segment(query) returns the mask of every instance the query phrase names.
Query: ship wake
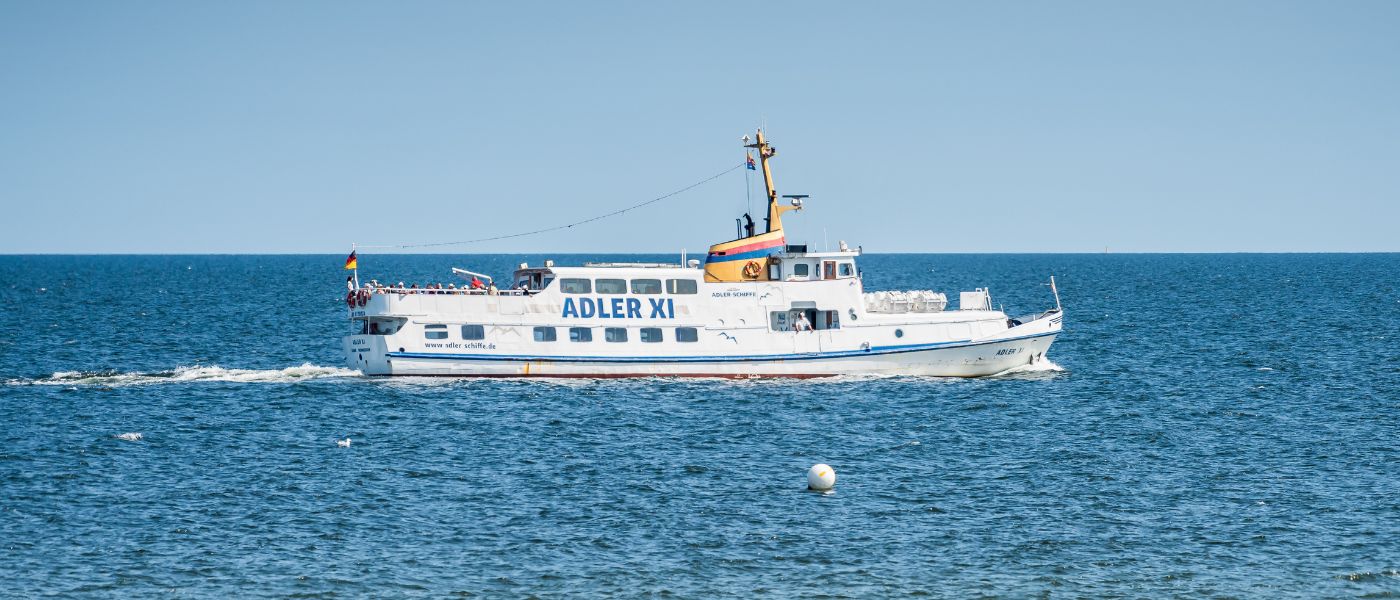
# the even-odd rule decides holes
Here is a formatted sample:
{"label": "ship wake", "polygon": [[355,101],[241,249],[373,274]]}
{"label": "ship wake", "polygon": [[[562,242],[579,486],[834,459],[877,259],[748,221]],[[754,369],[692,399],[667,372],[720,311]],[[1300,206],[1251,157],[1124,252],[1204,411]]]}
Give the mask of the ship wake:
{"label": "ship wake", "polygon": [[287,383],[323,379],[361,377],[360,371],[343,368],[318,366],[307,363],[299,366],[280,369],[233,369],[216,366],[179,367],[173,370],[145,372],[95,371],[61,371],[44,378],[11,380],[6,383],[12,385],[99,386],[106,387],[120,387],[180,383],[219,382],[252,383]]}

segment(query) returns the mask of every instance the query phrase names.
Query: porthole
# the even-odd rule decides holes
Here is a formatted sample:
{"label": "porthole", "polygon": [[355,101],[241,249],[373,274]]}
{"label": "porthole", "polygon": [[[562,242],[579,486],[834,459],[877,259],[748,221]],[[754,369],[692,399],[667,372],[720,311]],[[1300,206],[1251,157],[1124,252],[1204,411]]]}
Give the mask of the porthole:
{"label": "porthole", "polygon": [[902,338],[904,334],[903,330],[901,329],[896,329],[895,332],[895,337],[898,338]]}

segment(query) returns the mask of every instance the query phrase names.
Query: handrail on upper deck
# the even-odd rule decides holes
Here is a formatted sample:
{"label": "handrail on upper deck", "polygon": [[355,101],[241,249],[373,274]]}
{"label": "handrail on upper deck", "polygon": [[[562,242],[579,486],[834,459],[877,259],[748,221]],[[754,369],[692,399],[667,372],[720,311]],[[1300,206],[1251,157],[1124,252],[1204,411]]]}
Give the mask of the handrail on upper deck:
{"label": "handrail on upper deck", "polygon": [[425,288],[370,287],[366,286],[361,288],[367,290],[373,295],[488,295],[511,296],[532,296],[538,294],[539,290],[532,290],[527,294],[525,290],[515,289],[508,289],[498,290],[492,295],[488,289],[456,288],[435,289]]}

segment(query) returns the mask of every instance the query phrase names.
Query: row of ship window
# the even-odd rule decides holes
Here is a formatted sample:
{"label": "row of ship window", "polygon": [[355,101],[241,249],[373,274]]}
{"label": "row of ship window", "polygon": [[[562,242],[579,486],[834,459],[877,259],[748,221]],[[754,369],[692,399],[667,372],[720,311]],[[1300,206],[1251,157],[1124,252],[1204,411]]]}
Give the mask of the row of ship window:
{"label": "row of ship window", "polygon": [[[553,342],[558,340],[558,328],[550,326],[538,326],[533,328],[533,339],[538,342]],[[654,327],[639,328],[639,340],[644,343],[658,343],[664,341],[663,329]],[[568,327],[570,342],[593,342],[593,328],[587,327]],[[618,343],[628,342],[628,329],[620,327],[604,327],[604,341]],[[698,342],[698,329],[693,327],[673,327],[675,342]],[[461,330],[462,339],[466,341],[475,341],[485,339],[484,325],[462,325]],[[448,339],[447,324],[430,324],[425,326],[425,338],[432,340]]]}
{"label": "row of ship window", "polygon": [[[630,288],[631,294],[662,294],[663,282],[659,279],[634,279],[630,280],[620,279],[600,279],[592,280],[584,278],[559,278],[560,292],[568,294],[626,294]],[[691,295],[699,293],[697,281],[693,279],[666,279],[664,287],[666,293],[677,295]]]}

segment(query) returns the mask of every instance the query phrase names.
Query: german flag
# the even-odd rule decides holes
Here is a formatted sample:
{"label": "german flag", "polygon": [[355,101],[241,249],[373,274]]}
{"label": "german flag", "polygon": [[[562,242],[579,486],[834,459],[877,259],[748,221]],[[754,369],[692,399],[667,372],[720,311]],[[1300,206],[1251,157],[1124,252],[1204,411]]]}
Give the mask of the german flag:
{"label": "german flag", "polygon": [[352,250],[351,254],[347,258],[345,264],[344,269],[348,270],[352,270],[357,269],[357,259],[356,252]]}

